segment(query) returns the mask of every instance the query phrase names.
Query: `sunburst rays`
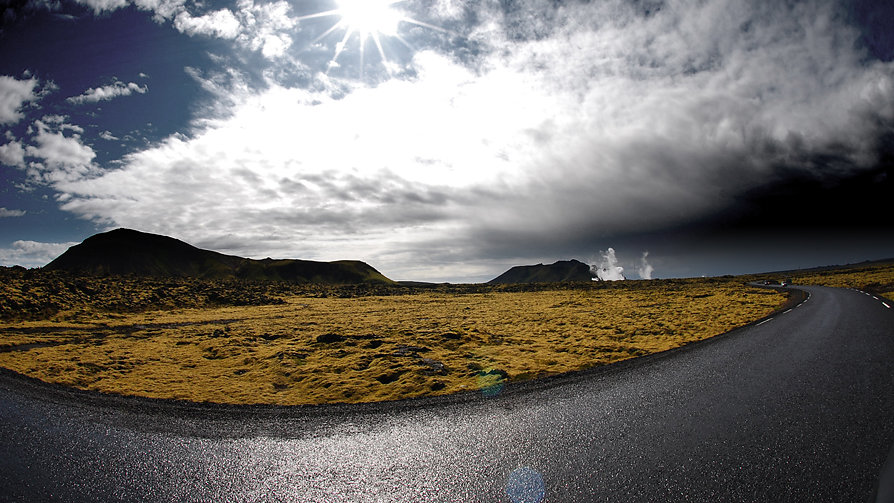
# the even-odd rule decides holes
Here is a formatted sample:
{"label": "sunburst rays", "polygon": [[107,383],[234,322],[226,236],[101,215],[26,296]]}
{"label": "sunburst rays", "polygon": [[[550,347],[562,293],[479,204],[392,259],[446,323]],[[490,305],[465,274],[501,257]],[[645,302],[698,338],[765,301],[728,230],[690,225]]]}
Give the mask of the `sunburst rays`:
{"label": "sunburst rays", "polygon": [[342,36],[335,44],[333,55],[327,65],[327,72],[333,68],[339,66],[338,60],[346,51],[351,41],[356,37],[359,62],[360,77],[363,78],[365,50],[369,40],[373,43],[383,66],[389,74],[393,72],[394,67],[387,56],[383,39],[387,37],[395,39],[408,48],[414,49],[400,33],[401,24],[411,24],[444,33],[452,33],[447,29],[409,17],[400,10],[398,4],[404,3],[408,0],[338,0],[337,8],[310,14],[299,17],[299,21],[320,18],[334,17],[338,20],[311,43],[317,43],[326,39],[336,33],[343,32]]}

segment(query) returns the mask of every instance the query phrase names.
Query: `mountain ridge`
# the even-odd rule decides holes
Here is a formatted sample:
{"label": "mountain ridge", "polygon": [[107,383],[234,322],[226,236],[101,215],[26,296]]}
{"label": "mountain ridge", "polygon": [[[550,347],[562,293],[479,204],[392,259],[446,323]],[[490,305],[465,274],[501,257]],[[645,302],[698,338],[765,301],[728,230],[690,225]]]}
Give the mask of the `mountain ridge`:
{"label": "mountain ridge", "polygon": [[101,276],[136,276],[211,279],[240,279],[264,281],[281,281],[303,283],[350,284],[371,282],[394,283],[378,271],[362,261],[350,260],[324,262],[294,259],[250,259],[199,248],[171,237],[128,229],[117,229],[91,236],[81,243],[72,247],[45,266],[44,270]]}

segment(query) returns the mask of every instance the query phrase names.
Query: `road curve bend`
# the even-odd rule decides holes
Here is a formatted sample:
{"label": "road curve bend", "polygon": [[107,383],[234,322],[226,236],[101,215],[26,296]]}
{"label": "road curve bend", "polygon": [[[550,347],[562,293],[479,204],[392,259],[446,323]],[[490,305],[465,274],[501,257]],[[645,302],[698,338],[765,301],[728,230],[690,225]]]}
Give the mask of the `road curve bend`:
{"label": "road curve bend", "polygon": [[115,407],[70,398],[9,376],[0,377],[0,501],[226,501],[341,502],[498,501],[507,502],[654,501],[871,501],[894,436],[894,310],[861,291],[800,286],[810,295],[807,301],[762,323],[634,364],[622,364],[517,392],[426,406],[330,408],[320,411],[273,409],[260,413],[224,414],[163,410],[131,405]]}

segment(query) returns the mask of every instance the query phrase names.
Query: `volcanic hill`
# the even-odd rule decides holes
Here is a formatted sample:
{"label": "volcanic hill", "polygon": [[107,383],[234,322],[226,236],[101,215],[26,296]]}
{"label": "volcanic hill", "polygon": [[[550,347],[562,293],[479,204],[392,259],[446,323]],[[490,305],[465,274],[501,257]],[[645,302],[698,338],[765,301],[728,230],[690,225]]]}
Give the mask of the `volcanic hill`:
{"label": "volcanic hill", "polygon": [[266,259],[258,260],[223,254],[198,248],[174,238],[127,229],[118,229],[89,237],[80,244],[72,247],[42,269],[97,276],[125,276],[170,277],[208,279],[242,279],[266,281],[281,281],[301,283],[348,284],[373,282],[388,283],[393,282],[365,262],[345,260],[330,262],[322,262],[292,259],[282,260]]}
{"label": "volcanic hill", "polygon": [[594,278],[589,266],[577,260],[572,259],[567,261],[558,261],[549,265],[542,264],[513,267],[499,276],[489,281],[488,283],[495,284],[536,283],[590,281]]}

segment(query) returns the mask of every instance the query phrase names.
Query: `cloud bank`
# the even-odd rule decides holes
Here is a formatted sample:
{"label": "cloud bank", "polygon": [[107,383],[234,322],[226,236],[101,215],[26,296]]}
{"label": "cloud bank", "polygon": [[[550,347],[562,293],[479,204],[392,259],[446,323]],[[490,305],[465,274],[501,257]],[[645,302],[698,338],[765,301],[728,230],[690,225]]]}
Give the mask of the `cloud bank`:
{"label": "cloud bank", "polygon": [[130,6],[152,13],[155,20],[160,23],[170,23],[173,28],[190,36],[200,36],[234,40],[241,47],[260,52],[266,59],[282,57],[293,41],[293,31],[298,23],[297,16],[293,14],[291,4],[283,0],[270,2],[247,0],[236,0],[235,9],[224,8],[215,10],[206,10],[205,2],[195,2],[183,0],[76,0],[99,14],[106,13]]}
{"label": "cloud bank", "polygon": [[0,248],[0,264],[8,266],[13,265],[20,265],[24,267],[41,267],[66,251],[70,247],[78,243],[49,243],[26,240],[17,240],[8,248]]}
{"label": "cloud bank", "polygon": [[[853,176],[873,167],[894,121],[894,66],[870,57],[839,4],[831,1],[773,2],[730,0],[607,1],[559,4],[534,0],[477,4],[442,0],[429,13],[433,22],[462,27],[462,36],[418,52],[392,78],[373,84],[340,80],[301,63],[308,76],[301,86],[279,80],[281,66],[267,68],[262,86],[249,85],[236,66],[223,69],[223,80],[194,69],[192,75],[215,93],[221,106],[206,107],[192,129],[124,158],[117,169],[96,172],[91,148],[75,133],[40,126],[26,154],[40,160],[39,175],[56,189],[62,209],[96,222],[170,234],[203,246],[246,255],[326,259],[363,258],[393,277],[436,280],[487,280],[505,264],[550,261],[561,250],[596,249],[612,236],[668,230],[723,211],[750,192],[793,176],[822,180]],[[235,11],[191,12],[184,2],[136,2],[184,33],[217,37],[291,65],[305,56],[289,53],[303,28],[289,4],[241,1]],[[12,98],[0,107],[0,119],[14,120],[24,98]],[[122,6],[124,1],[87,1],[97,12]],[[18,164],[19,152],[13,145],[0,155]],[[653,273],[643,256],[639,276]]]}

